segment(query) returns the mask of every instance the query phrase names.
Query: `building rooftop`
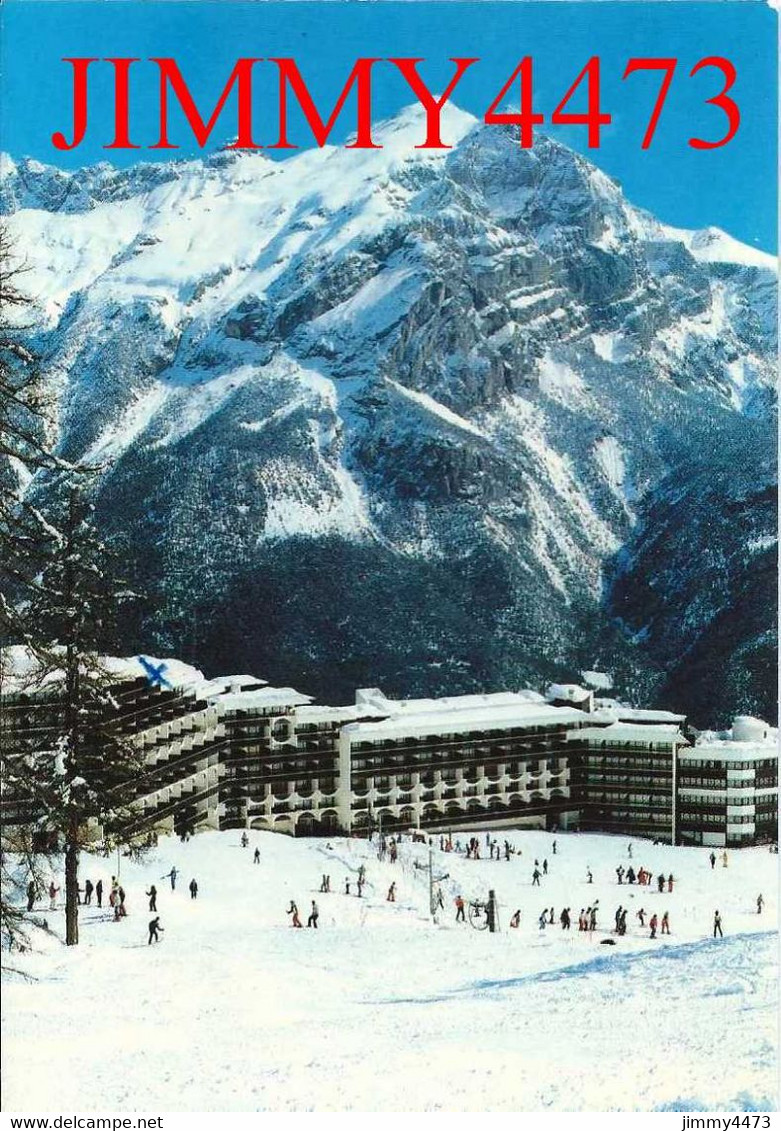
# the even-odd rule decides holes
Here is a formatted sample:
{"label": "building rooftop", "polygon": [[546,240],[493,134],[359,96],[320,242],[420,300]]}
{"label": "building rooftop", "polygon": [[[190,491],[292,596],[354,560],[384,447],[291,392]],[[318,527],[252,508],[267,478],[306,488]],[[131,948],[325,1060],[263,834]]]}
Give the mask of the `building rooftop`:
{"label": "building rooftop", "polygon": [[477,693],[433,698],[395,699],[388,698],[378,689],[370,689],[359,689],[356,693],[356,705],[366,708],[372,708],[376,713],[394,717],[401,715],[414,715],[437,712],[457,712],[479,708],[495,708],[533,703],[546,703],[542,695],[529,689],[516,692]]}
{"label": "building rooftop", "polygon": [[[143,654],[143,656],[120,657],[106,656],[100,658],[100,663],[107,675],[118,682],[149,678],[152,672],[159,672],[166,685],[176,688],[182,688],[206,681],[203,673],[198,669],[175,658],[157,658]],[[47,687],[55,687],[62,682],[64,674],[63,670],[53,670],[42,674],[39,662],[30,650],[24,645],[13,645],[3,649],[3,674],[2,689],[4,694],[28,693],[33,694]]]}
{"label": "building rooftop", "polygon": [[547,690],[547,698],[550,700],[563,700],[575,703],[579,703],[589,699],[594,695],[593,690],[585,688],[575,684],[566,684],[552,683]]}
{"label": "building rooftop", "polygon": [[622,703],[615,699],[599,697],[594,701],[597,709],[611,712],[618,721],[683,723],[686,719],[685,715],[663,710],[636,708]]}
{"label": "building rooftop", "polygon": [[290,687],[279,688],[270,686],[266,686],[258,689],[230,692],[219,697],[217,703],[220,712],[244,710],[261,710],[271,707],[289,708],[311,704],[312,696],[305,695]]}
{"label": "building rooftop", "polygon": [[[519,727],[541,726],[546,724],[579,725],[584,719],[583,712],[573,708],[556,707],[542,702],[524,701],[519,698],[514,702],[495,705],[477,704],[452,710],[446,715],[443,708],[413,712],[402,712],[378,722],[358,722],[349,724],[342,730],[354,740],[375,741],[385,738],[392,739],[400,737],[424,737],[433,735],[501,730]],[[445,700],[436,700],[437,705]]]}

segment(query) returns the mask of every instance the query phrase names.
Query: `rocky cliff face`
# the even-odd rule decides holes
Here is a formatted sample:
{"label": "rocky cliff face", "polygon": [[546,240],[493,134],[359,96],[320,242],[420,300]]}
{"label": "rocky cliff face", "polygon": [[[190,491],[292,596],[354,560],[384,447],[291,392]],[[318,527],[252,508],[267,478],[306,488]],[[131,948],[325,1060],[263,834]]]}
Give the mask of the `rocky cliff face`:
{"label": "rocky cliff face", "polygon": [[106,529],[124,536],[132,578],[149,596],[124,627],[125,641],[150,651],[173,650],[210,671],[247,669],[335,700],[368,683],[398,694],[510,686],[599,668],[629,694],[655,694],[714,725],[735,710],[773,714],[774,375],[777,278],[772,260],[712,229],[696,233],[671,230],[624,201],[620,187],[586,160],[543,136],[525,152],[509,130],[482,127],[455,109],[446,123],[453,150],[432,156],[413,149],[421,123],[408,111],[381,129],[382,151],[311,150],[282,163],[258,154],[221,153],[201,162],[65,173],[28,162],[5,164],[0,199],[33,269],[27,279],[41,318],[36,338],[58,397],[62,451],[104,464],[97,505]]}

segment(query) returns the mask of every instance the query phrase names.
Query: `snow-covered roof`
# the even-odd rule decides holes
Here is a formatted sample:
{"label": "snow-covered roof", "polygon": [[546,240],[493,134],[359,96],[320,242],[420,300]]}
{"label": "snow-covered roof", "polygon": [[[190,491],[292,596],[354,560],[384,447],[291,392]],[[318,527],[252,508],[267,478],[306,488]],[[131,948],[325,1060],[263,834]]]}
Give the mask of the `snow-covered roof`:
{"label": "snow-covered roof", "polygon": [[762,720],[751,716],[736,716],[733,721],[731,736],[734,741],[741,742],[762,742],[771,738],[772,728]]}
{"label": "snow-covered roof", "polygon": [[698,741],[696,745],[681,752],[681,756],[691,760],[705,759],[715,761],[741,761],[765,759],[775,756],[777,748],[775,741],[770,741],[758,743],[752,742],[735,742],[731,740],[717,740],[702,742]]}
{"label": "snow-covered roof", "polygon": [[216,702],[229,693],[237,693],[262,688],[268,686],[268,681],[247,675],[233,675],[231,676],[217,677],[204,681],[193,688],[198,697],[207,699]]}
{"label": "snow-covered roof", "polygon": [[[150,670],[159,672],[165,683],[173,687],[182,688],[205,682],[205,677],[200,670],[175,658],[159,658],[143,654],[146,667],[139,656],[125,657],[104,656],[100,658],[100,664],[107,674],[118,682],[150,677]],[[24,645],[15,645],[2,649],[2,689],[5,694],[22,693],[32,694],[48,686],[53,687],[62,682],[64,674],[61,670],[48,672],[41,678],[39,664],[32,652]]]}
{"label": "snow-covered roof", "polygon": [[359,689],[356,693],[356,704],[391,717],[427,714],[438,712],[452,713],[479,708],[495,708],[545,702],[544,698],[536,692],[529,690],[514,692],[477,693],[435,698],[423,698],[396,700],[388,698],[378,689]]}
{"label": "snow-covered roof", "polygon": [[640,708],[632,707],[613,698],[600,697],[595,700],[595,708],[603,717],[610,713],[616,721],[633,722],[664,723],[682,723],[687,719],[685,715],[670,711]]}
{"label": "snow-covered roof", "polygon": [[368,714],[377,713],[356,705],[340,706],[336,707],[313,704],[307,704],[302,706],[298,706],[296,710],[296,722],[307,723],[320,721],[337,722],[355,720],[364,717]]}
{"label": "snow-covered roof", "polygon": [[[358,722],[349,724],[342,729],[354,741],[376,741],[401,737],[424,737],[433,735],[500,730],[518,727],[542,726],[546,724],[575,725],[583,720],[583,713],[575,709],[554,707],[549,704],[522,701],[494,706],[482,704],[450,711],[439,709],[408,714],[403,713],[379,722]],[[434,700],[438,705],[444,700]]]}
{"label": "snow-covered roof", "polygon": [[548,688],[546,697],[550,700],[565,700],[571,702],[581,702],[587,699],[593,695],[592,691],[575,684],[565,684],[553,683]]}
{"label": "snow-covered roof", "polygon": [[683,741],[683,736],[678,726],[666,725],[646,725],[621,722],[614,722],[604,727],[596,727],[592,726],[584,727],[568,735],[569,741],[577,741],[583,739],[596,741],[639,742],[657,743],[663,741],[677,743]]}
{"label": "snow-covered roof", "polygon": [[[668,711],[617,706],[614,710],[619,721],[628,722],[667,723],[673,724],[685,722],[686,716]],[[656,726],[656,730],[661,729]]]}
{"label": "snow-covered roof", "polygon": [[241,710],[260,710],[272,707],[295,707],[310,704],[313,697],[305,695],[290,687],[279,688],[270,686],[266,686],[259,689],[234,692],[220,696],[217,702],[218,709],[222,712]]}

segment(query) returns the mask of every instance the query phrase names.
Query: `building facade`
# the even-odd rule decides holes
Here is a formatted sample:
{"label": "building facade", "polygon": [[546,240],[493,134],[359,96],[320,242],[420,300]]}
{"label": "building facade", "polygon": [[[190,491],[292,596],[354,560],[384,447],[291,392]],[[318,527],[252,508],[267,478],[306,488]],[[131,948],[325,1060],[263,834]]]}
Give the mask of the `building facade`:
{"label": "building facade", "polygon": [[[153,686],[126,661],[117,668],[112,725],[144,752],[145,772],[139,777],[132,833],[142,836],[155,829],[187,833],[203,828],[255,828],[305,835],[416,829],[476,829],[488,825],[598,831],[678,843],[737,846],[777,840],[777,766],[773,730],[757,720],[737,719],[731,734],[694,736],[682,715],[631,708],[573,685],[552,685],[545,696],[529,691],[410,700],[390,700],[378,689],[359,689],[354,704],[342,707],[320,706],[294,688],[277,688],[248,675],[206,680],[192,668],[180,673],[178,686]],[[13,689],[1,699],[4,736],[56,733],[57,692],[26,687]],[[4,802],[4,821],[14,826],[31,820],[8,797]]]}
{"label": "building facade", "polygon": [[681,752],[678,775],[679,839],[682,843],[722,846],[773,842],[777,841],[778,803],[777,746],[775,732],[759,720],[739,716],[734,722],[731,731],[721,735],[709,734],[701,736],[696,745]]}

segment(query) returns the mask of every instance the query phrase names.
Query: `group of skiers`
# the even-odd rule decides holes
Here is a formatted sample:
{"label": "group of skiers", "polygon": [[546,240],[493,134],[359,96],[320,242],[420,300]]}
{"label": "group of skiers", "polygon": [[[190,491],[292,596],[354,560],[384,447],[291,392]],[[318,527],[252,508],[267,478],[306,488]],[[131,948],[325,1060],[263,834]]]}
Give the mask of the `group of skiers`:
{"label": "group of skiers", "polygon": [[387,855],[391,864],[396,864],[398,857],[398,842],[396,837],[387,838],[383,835],[380,835],[378,850],[378,858],[382,863]]}
{"label": "group of skiers", "polygon": [[[641,886],[650,886],[653,877],[652,873],[641,866],[636,873],[632,867],[625,869],[620,865],[615,869],[617,877],[618,884],[622,885],[625,879],[627,884],[632,885],[636,882]],[[671,872],[666,878],[661,872],[657,877],[657,885],[660,893],[664,891],[667,884],[667,890],[670,894],[673,890],[674,878]]]}
{"label": "group of skiers", "polygon": [[[308,928],[313,928],[317,929],[319,916],[319,909],[315,900],[311,900],[311,911],[306,924]],[[288,909],[287,914],[291,916],[291,926],[295,928],[302,928],[302,924],[300,920],[297,906],[294,900],[292,900]]]}
{"label": "group of skiers", "polygon": [[[669,912],[665,910],[661,917],[654,911],[646,923],[647,912],[641,907],[635,914],[641,928],[647,928],[651,939],[670,933]],[[631,864],[625,868],[620,864],[615,870],[618,884],[650,886],[654,874],[641,865],[636,872]],[[108,902],[116,922],[127,916],[126,893],[116,877],[112,876]],[[94,895],[97,906],[101,909],[104,888],[102,878],[94,884],[87,878],[77,890],[78,902],[91,907]],[[159,941],[159,933],[163,930],[157,912],[157,887],[152,883],[145,893],[149,900],[149,911],[156,915],[149,923],[148,944]],[[577,930],[590,933],[596,929],[599,900],[580,910]],[[487,833],[485,840],[491,859],[502,859],[509,860],[517,851],[506,839],[502,846]],[[397,862],[399,838],[379,836],[379,860],[387,856],[392,864]],[[619,904],[614,917],[614,934],[624,936],[627,931],[628,909]],[[535,859],[531,886],[540,886],[541,877],[548,875],[548,858]],[[658,893],[672,893],[675,880],[673,873],[656,875]],[[538,918],[539,929],[544,930],[556,922],[554,907],[543,909]],[[27,885],[27,910],[31,912],[41,893],[32,878]],[[480,859],[480,841],[474,835],[464,846],[467,858]],[[455,897],[456,922],[466,922],[464,897],[460,893]],[[316,901],[312,900],[306,927],[318,928],[319,910]],[[50,909],[55,910],[60,889],[52,879],[47,890]],[[571,929],[571,908],[561,909],[558,919],[562,931]],[[293,927],[302,927],[296,903],[292,899],[287,912]],[[361,863],[357,875],[357,895],[361,898],[366,881],[366,867]],[[713,922],[713,937],[723,937],[721,913],[716,909]],[[172,893],[176,890],[177,868],[173,866],[161,879],[169,879]],[[321,893],[331,893],[331,876],[324,872],[319,889]],[[443,835],[439,839],[440,851],[454,851],[452,839]],[[387,889],[386,902],[396,902],[396,881]],[[517,908],[510,920],[510,928],[520,927],[521,910]],[[193,877],[189,883],[190,898],[196,900],[198,893],[198,883]],[[444,899],[440,888],[436,890],[436,906],[444,909]],[[756,898],[757,915],[762,913],[764,899],[761,893]],[[345,895],[351,895],[351,876],[345,877]],[[717,857],[713,850],[709,856],[711,869],[715,869]],[[592,867],[586,866],[587,883],[593,883]],[[253,857],[254,864],[260,863],[260,850],[256,846]],[[721,855],[722,867],[729,866],[726,849]],[[241,847],[249,847],[246,831],[241,838]],[[557,855],[557,843],[554,839],[551,849],[553,855]],[[632,858],[632,843],[627,846],[627,857]],[[461,843],[456,840],[455,851],[462,851]],[[433,844],[433,838],[428,837],[429,846]]]}
{"label": "group of skiers", "polygon": [[534,869],[532,873],[532,886],[540,886],[540,879],[542,875],[548,875],[548,863],[547,858],[544,858],[542,862],[542,871],[540,871],[539,861],[535,858],[534,865]]}
{"label": "group of skiers", "polygon": [[[98,907],[102,907],[103,885],[102,880],[98,880],[96,886],[87,878],[83,888],[77,885],[77,905],[91,906],[93,894],[95,895]],[[28,882],[26,891],[27,899],[27,912],[34,911],[34,906],[41,894],[36,881],[32,879]],[[46,890],[49,900],[49,910],[57,910],[56,898],[62,889],[52,880]]]}

